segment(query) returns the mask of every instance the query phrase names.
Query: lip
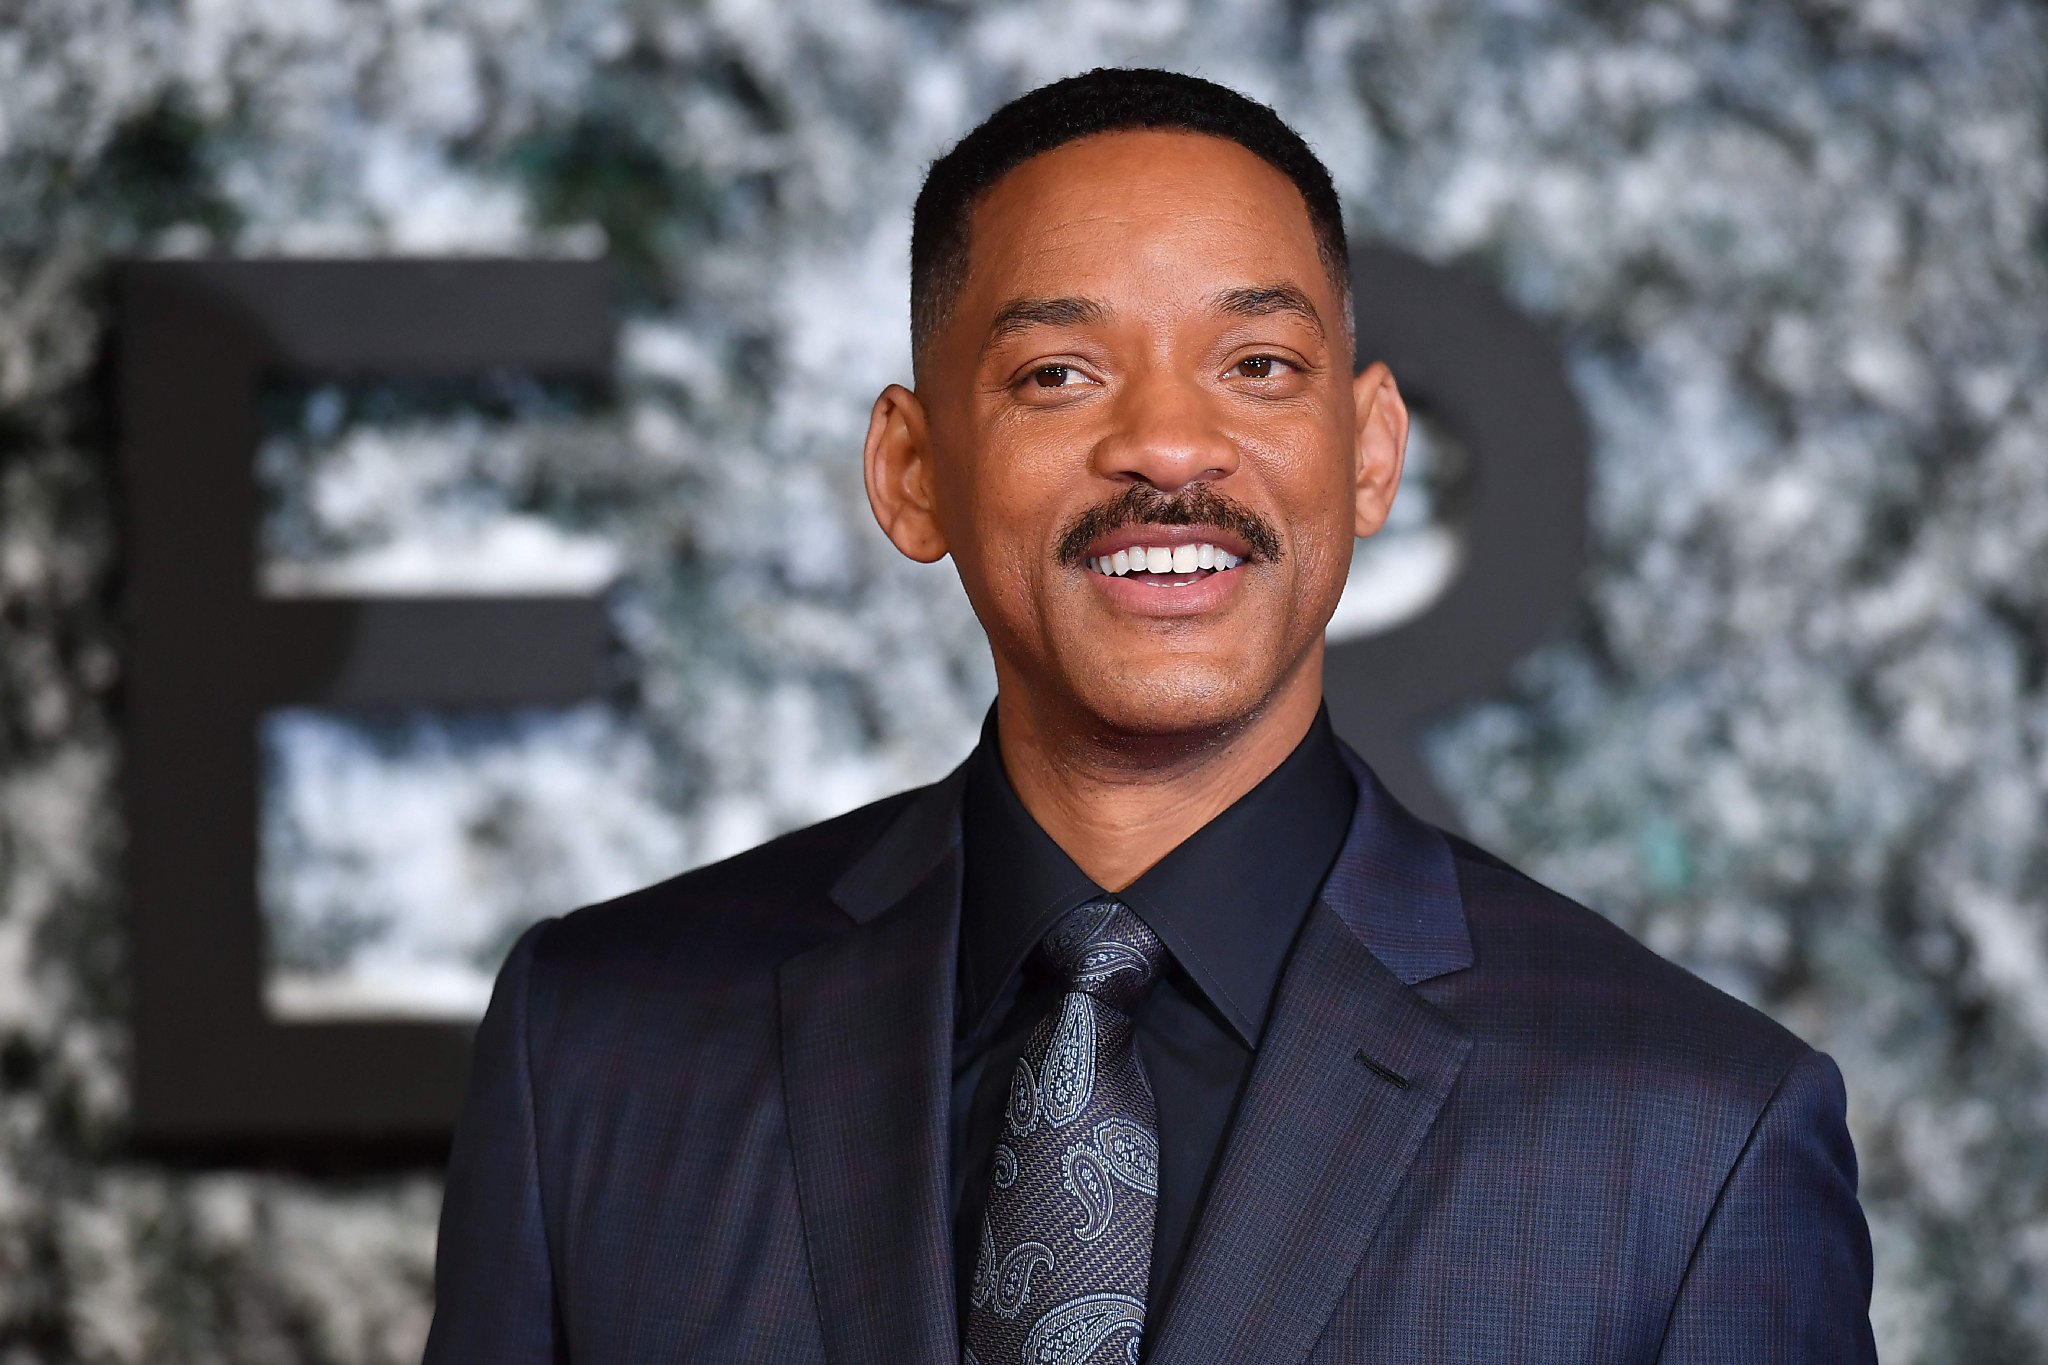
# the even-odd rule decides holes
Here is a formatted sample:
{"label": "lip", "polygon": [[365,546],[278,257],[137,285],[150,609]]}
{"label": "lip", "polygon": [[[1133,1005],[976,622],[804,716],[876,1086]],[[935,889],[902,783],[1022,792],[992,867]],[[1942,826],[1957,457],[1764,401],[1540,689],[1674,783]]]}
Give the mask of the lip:
{"label": "lip", "polygon": [[1240,536],[1212,525],[1164,525],[1132,524],[1104,534],[1089,543],[1084,552],[1084,558],[1092,559],[1140,546],[1161,546],[1170,548],[1185,544],[1209,543],[1247,562],[1251,559],[1249,547]]}
{"label": "lip", "polygon": [[1248,563],[1231,570],[1207,573],[1189,582],[1177,584],[1156,584],[1126,576],[1105,575],[1085,568],[1080,571],[1117,609],[1135,615],[1157,618],[1174,618],[1194,616],[1213,611],[1227,604],[1241,588],[1249,567]]}

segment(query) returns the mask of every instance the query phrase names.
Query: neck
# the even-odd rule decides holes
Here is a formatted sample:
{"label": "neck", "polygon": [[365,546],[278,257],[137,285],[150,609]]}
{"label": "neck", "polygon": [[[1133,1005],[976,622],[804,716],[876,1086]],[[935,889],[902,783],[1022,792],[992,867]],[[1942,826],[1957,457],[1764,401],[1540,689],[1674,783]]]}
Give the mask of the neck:
{"label": "neck", "polygon": [[1021,687],[1001,687],[997,701],[999,747],[1005,770],[1028,812],[1084,873],[1106,890],[1119,891],[1272,773],[1306,735],[1321,702],[1321,659],[1319,650],[1250,717],[1182,732],[1136,734],[1107,727],[1092,717],[1077,720],[1045,715]]}

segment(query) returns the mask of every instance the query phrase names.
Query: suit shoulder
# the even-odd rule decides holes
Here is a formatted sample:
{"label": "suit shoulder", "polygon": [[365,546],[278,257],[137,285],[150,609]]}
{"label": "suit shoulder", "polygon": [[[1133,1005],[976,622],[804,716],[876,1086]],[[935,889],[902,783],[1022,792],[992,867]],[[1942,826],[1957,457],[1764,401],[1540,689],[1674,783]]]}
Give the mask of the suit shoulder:
{"label": "suit shoulder", "polygon": [[1661,1077],[1683,1084],[1715,1083],[1767,1098],[1787,1072],[1813,1049],[1775,1020],[1645,946],[1609,919],[1459,837],[1449,835],[1483,989],[1471,999],[1472,1013],[1487,1025],[1525,1037],[1537,1029],[1548,1047],[1579,1055],[1593,1065],[1626,1069],[1636,1081]]}
{"label": "suit shoulder", "polygon": [[537,951],[554,964],[628,963],[664,959],[680,947],[693,958],[715,969],[778,961],[843,926],[846,918],[829,899],[834,882],[919,792],[915,789],[888,796],[852,811],[785,834],[734,855],[607,901],[579,908],[551,923]]}

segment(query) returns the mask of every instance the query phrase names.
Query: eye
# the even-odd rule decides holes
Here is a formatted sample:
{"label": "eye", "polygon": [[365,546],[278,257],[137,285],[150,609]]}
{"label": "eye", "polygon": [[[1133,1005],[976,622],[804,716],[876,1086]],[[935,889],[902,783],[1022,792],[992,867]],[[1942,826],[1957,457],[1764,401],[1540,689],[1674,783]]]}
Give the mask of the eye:
{"label": "eye", "polygon": [[1085,391],[1100,388],[1102,380],[1077,364],[1058,361],[1042,361],[1025,368],[1009,381],[1009,391],[1016,401],[1041,404],[1064,404],[1083,395]]}
{"label": "eye", "polygon": [[1241,360],[1232,370],[1252,379],[1265,379],[1274,377],[1282,371],[1293,368],[1288,362],[1276,356],[1268,355],[1254,355]]}

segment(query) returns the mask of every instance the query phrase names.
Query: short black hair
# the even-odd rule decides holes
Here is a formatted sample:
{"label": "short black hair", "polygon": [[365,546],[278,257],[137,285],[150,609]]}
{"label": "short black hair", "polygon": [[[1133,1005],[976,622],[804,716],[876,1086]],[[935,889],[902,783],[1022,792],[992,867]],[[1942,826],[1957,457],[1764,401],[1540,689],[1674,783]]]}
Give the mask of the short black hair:
{"label": "short black hair", "polygon": [[1176,130],[1215,136],[1239,144],[1286,175],[1302,195],[1322,260],[1346,305],[1345,326],[1349,330],[1349,260],[1340,203],[1328,171],[1303,140],[1271,108],[1222,85],[1197,77],[1159,69],[1104,67],[1041,86],[1005,104],[932,165],[914,206],[911,249],[911,327],[914,356],[922,356],[926,342],[940,329],[968,270],[970,216],[982,197],[1009,172],[1031,158],[1077,140],[1102,133],[1146,129]]}

